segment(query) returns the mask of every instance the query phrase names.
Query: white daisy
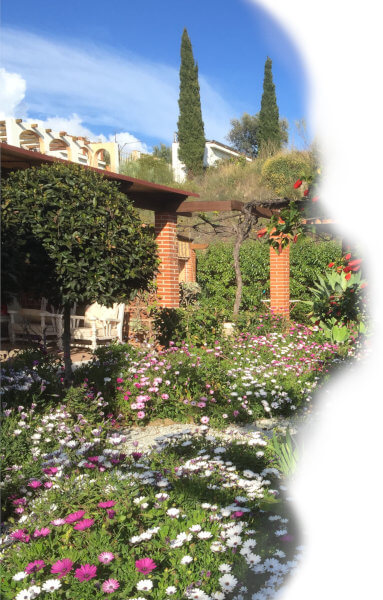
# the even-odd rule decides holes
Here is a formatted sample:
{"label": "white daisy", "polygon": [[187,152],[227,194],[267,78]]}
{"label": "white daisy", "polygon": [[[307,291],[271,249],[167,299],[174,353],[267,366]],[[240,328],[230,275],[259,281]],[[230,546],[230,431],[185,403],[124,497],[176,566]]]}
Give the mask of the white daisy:
{"label": "white daisy", "polygon": [[49,579],[42,585],[42,589],[47,592],[53,592],[60,588],[61,586],[61,582],[57,579]]}
{"label": "white daisy", "polygon": [[153,585],[152,581],[150,580],[142,580],[138,582],[136,586],[138,590],[143,591],[149,591],[152,589]]}
{"label": "white daisy", "polygon": [[225,596],[226,595],[222,592],[218,591],[212,594],[212,598],[214,598],[214,600],[224,600]]}
{"label": "white daisy", "polygon": [[175,586],[169,586],[166,588],[166,592],[168,595],[172,595],[176,593],[177,589]]}
{"label": "white daisy", "polygon": [[222,577],[219,578],[219,582],[222,589],[226,591],[231,592],[235,587],[238,582],[238,581],[234,576],[229,573],[225,573]]}
{"label": "white daisy", "polygon": [[172,518],[178,518],[180,512],[179,509],[173,508],[166,510],[166,514]]}
{"label": "white daisy", "polygon": [[188,564],[192,562],[193,560],[192,556],[186,555],[181,559],[180,563],[183,564]]}
{"label": "white daisy", "polygon": [[15,598],[15,600],[31,600],[32,597],[28,589],[24,589],[20,591]]}
{"label": "white daisy", "polygon": [[202,531],[198,533],[197,536],[200,539],[211,539],[209,538],[213,537],[212,533],[207,531]]}
{"label": "white daisy", "polygon": [[24,571],[22,571],[17,573],[11,578],[15,581],[19,581],[23,579],[29,575]]}
{"label": "white daisy", "polygon": [[224,573],[230,573],[231,569],[232,569],[231,565],[224,563],[223,563],[218,567],[219,571],[220,571]]}

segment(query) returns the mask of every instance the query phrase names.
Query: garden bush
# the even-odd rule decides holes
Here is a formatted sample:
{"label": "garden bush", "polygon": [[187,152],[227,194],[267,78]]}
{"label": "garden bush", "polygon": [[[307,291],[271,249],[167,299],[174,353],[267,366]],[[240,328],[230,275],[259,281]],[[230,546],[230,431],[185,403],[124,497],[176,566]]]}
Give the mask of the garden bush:
{"label": "garden bush", "polygon": [[[205,251],[199,251],[197,255],[198,259],[197,276],[201,289],[200,306],[214,306],[227,312],[228,317],[233,308],[236,286],[231,244],[221,242],[212,245]],[[290,253],[290,298],[300,300],[311,300],[311,294],[309,289],[317,279],[327,268],[328,263],[339,260],[341,256],[341,248],[339,243],[335,241],[316,241],[310,238],[303,237],[298,239],[296,244],[291,244]],[[241,306],[241,311],[260,311],[264,306],[263,300],[269,298],[269,278],[270,274],[269,259],[269,245],[258,241],[249,240],[242,245],[240,253],[240,262],[243,279],[243,294]],[[292,308],[292,318],[298,321],[308,321],[307,316],[309,309],[307,305],[299,302]]]}

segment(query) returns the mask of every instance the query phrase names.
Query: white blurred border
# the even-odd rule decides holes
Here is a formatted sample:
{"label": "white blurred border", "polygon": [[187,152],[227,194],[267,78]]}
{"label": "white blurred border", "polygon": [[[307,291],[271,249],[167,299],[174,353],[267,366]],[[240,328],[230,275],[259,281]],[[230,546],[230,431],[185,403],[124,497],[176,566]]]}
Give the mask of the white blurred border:
{"label": "white blurred border", "polygon": [[383,158],[382,147],[383,71],[382,67],[383,47],[381,4],[375,1],[349,2],[338,0],[258,0],[257,4],[270,11],[286,29],[301,51],[310,84],[309,99],[309,119],[312,131],[317,133],[324,159],[325,173],[321,196],[325,201],[332,216],[341,222],[340,229],[346,237],[360,244],[367,267],[372,308],[374,336],[371,342],[371,352],[365,363],[343,373],[322,393],[318,423],[307,431],[303,438],[305,449],[292,490],[296,512],[306,536],[306,549],[303,563],[282,594],[283,600],[374,599],[382,596],[382,510],[383,384],[382,322],[383,308],[382,290],[383,226]]}

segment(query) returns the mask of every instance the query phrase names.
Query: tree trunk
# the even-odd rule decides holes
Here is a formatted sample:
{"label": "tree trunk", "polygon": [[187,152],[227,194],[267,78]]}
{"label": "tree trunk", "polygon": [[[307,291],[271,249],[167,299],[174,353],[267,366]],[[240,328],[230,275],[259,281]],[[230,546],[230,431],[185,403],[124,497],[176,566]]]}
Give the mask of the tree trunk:
{"label": "tree trunk", "polygon": [[240,248],[243,241],[243,236],[238,233],[233,250],[234,265],[236,280],[236,292],[234,305],[233,312],[234,316],[238,314],[242,296],[243,281],[240,266]]}
{"label": "tree trunk", "polygon": [[72,363],[70,353],[70,323],[71,305],[65,303],[63,313],[63,337],[62,335],[63,343],[64,362],[65,372],[64,379],[66,388],[71,386],[73,380]]}
{"label": "tree trunk", "polygon": [[233,311],[234,316],[238,314],[242,298],[243,281],[240,266],[240,249],[242,244],[249,236],[252,228],[257,221],[257,217],[252,212],[254,204],[252,201],[243,206],[242,211],[242,217],[236,228],[236,239],[233,251],[234,264],[236,279],[236,293]]}

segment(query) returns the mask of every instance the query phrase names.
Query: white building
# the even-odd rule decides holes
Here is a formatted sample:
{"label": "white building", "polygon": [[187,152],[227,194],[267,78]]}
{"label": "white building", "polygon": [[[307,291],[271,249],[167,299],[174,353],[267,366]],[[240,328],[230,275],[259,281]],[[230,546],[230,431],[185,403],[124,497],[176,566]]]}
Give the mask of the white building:
{"label": "white building", "polygon": [[[231,158],[241,157],[245,158],[247,162],[252,162],[251,158],[243,154],[228,146],[214,140],[205,142],[204,163],[205,167],[213,166],[217,161],[223,160],[227,160]],[[186,171],[185,166],[179,159],[178,153],[179,151],[179,141],[173,141],[172,146],[172,166],[175,180],[179,183],[186,181]]]}
{"label": "white building", "polygon": [[9,118],[0,121],[0,142],[4,142],[10,145],[82,164],[119,173],[119,159],[118,144],[114,142],[91,142],[85,137],[71,135],[64,131],[56,131],[46,127],[39,121],[25,121],[23,119]]}

